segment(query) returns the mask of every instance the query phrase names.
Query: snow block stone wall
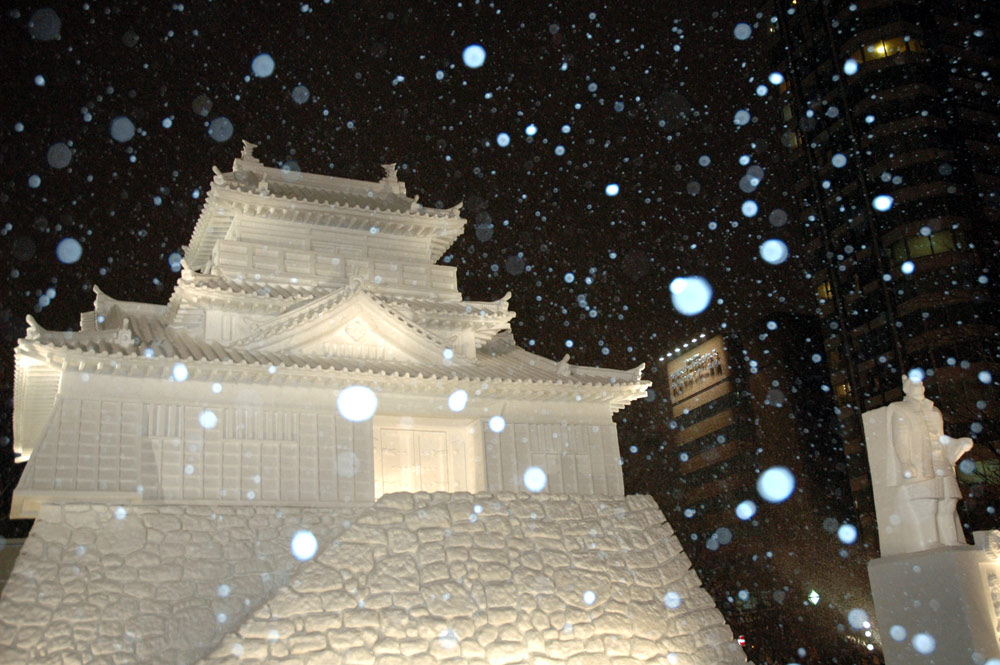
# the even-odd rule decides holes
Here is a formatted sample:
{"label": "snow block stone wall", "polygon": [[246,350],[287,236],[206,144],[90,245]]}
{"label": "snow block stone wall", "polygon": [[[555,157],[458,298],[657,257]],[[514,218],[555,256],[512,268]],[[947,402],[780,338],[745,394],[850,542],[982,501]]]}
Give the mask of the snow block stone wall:
{"label": "snow block stone wall", "polygon": [[[312,665],[416,665],[446,662],[497,665],[523,663],[712,665],[747,661],[655,503],[645,495],[620,498],[554,495],[399,493],[383,496],[373,507],[333,510],[189,506],[145,506],[122,508],[93,505],[46,506],[30,535],[0,604],[0,663],[272,663]],[[293,534],[306,528],[316,536],[320,546],[312,560],[297,562],[288,549]]]}

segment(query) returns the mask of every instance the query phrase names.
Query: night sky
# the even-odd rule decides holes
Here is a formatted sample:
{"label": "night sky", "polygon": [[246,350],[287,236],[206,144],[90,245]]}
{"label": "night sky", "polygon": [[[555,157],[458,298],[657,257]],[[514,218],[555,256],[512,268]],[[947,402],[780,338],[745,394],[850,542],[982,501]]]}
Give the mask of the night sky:
{"label": "night sky", "polygon": [[[585,3],[409,3],[269,2],[116,3],[21,5],[6,11],[0,24],[4,99],[0,134],[0,265],[5,275],[0,302],[2,420],[0,434],[0,489],[8,501],[17,478],[10,439],[14,349],[30,313],[48,330],[78,329],[79,314],[92,309],[94,285],[118,299],[165,303],[177,277],[169,258],[189,241],[215,166],[227,172],[245,140],[259,144],[255,154],[266,164],[356,179],[379,180],[383,163],[395,162],[406,187],[426,205],[448,207],[462,200],[467,229],[443,259],[458,269],[459,286],[468,300],[494,300],[512,291],[513,333],[521,345],[551,359],[569,353],[576,364],[624,368],[644,363],[654,384],[649,399],[618,415],[623,446],[662,433],[669,419],[664,354],[698,334],[745,324],[774,309],[809,313],[814,307],[797,254],[801,241],[777,138],[779,117],[767,54],[774,44],[750,2],[717,0],[596,6]],[[693,317],[675,311],[668,286],[675,277],[703,274],[715,290],[710,308]],[[791,258],[778,266],[761,260],[758,247],[771,237],[787,241]],[[57,258],[56,245],[69,237],[82,245],[81,259],[68,265]],[[26,525],[8,522],[6,505],[0,504],[0,536],[23,535]],[[475,43],[485,49],[485,63],[475,69],[463,63],[463,51]],[[254,60],[265,53],[274,61],[270,76],[255,75]],[[758,203],[759,213],[749,218],[740,210],[747,199]],[[757,187],[747,186],[747,170],[763,178]]]}
{"label": "night sky", "polygon": [[[767,82],[767,30],[750,9],[733,2],[669,3],[657,11],[618,7],[518,7],[464,2],[410,7],[385,4],[200,2],[147,7],[125,4],[26,5],[7,11],[2,24],[4,106],[0,243],[6,274],[0,316],[5,347],[2,387],[10,404],[12,349],[30,313],[47,329],[70,329],[92,304],[95,283],[115,298],[165,303],[176,277],[167,258],[189,240],[215,164],[228,171],[243,138],[259,144],[256,154],[267,164],[358,179],[378,180],[382,163],[396,162],[409,191],[426,204],[448,206],[463,200],[468,229],[443,260],[459,267],[459,284],[468,299],[494,299],[513,291],[514,333],[522,345],[553,359],[569,352],[574,363],[630,368],[645,361],[649,379],[660,355],[692,336],[768,308],[812,309],[796,259],[796,220],[776,229],[767,213],[783,203],[774,126],[778,113],[756,89]],[[677,276],[705,274],[715,291],[711,308],[696,317],[680,316],[671,304],[669,284]],[[780,266],[768,265],[757,256],[761,241],[774,237],[787,239],[793,258]],[[54,249],[66,237],[82,243],[82,259],[68,266],[59,262]],[[739,182],[755,164],[766,174],[756,193],[741,192]],[[473,69],[463,62],[463,50],[471,44],[483,45],[486,63]],[[273,74],[257,77],[252,62],[263,53],[273,58]],[[761,209],[753,219],[742,215],[741,204],[750,197]],[[749,39],[736,37],[742,22],[755,26]],[[738,125],[738,111],[749,111],[750,122]]]}

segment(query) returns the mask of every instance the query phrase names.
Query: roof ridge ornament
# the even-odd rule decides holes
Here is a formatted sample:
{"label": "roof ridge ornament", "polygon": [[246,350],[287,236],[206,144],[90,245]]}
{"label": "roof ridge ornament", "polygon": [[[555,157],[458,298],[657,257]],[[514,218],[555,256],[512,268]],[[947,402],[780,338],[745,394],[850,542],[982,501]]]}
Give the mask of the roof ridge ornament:
{"label": "roof ridge ornament", "polygon": [[398,179],[398,172],[396,168],[396,163],[388,163],[381,165],[385,173],[384,177],[379,181],[385,188],[394,193],[401,196],[406,196],[406,185]]}
{"label": "roof ridge ornament", "polygon": [[254,156],[253,152],[257,145],[246,140],[242,140],[242,150],[240,155],[233,163],[233,172],[237,172],[241,166],[263,166],[259,159]]}

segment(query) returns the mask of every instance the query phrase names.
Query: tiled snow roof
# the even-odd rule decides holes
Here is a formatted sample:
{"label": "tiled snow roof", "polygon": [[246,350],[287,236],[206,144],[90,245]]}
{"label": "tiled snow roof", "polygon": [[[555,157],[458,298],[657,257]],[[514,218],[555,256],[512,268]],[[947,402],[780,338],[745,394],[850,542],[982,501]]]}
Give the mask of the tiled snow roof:
{"label": "tiled snow roof", "polygon": [[641,369],[619,370],[572,366],[565,362],[555,362],[518,348],[509,331],[497,335],[494,340],[478,350],[475,360],[456,357],[438,363],[361,359],[242,349],[196,337],[183,330],[166,325],[159,317],[127,315],[127,329],[86,333],[46,331],[35,325],[21,343],[20,352],[45,356],[44,349],[73,351],[102,356],[120,361],[131,359],[136,361],[166,359],[194,363],[220,363],[224,366],[272,367],[341,372],[372,376],[418,378],[432,380],[563,385],[585,387],[615,386],[640,392],[650,384],[640,379]]}

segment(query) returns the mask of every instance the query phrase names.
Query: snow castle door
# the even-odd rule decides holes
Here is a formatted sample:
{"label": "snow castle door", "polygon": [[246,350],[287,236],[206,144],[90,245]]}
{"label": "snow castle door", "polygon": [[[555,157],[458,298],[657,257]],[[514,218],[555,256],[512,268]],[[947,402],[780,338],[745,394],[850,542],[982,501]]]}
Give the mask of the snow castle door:
{"label": "snow castle door", "polygon": [[385,493],[422,491],[471,492],[480,491],[484,485],[483,459],[480,426],[477,421],[455,421],[444,419],[424,419],[404,417],[377,417],[373,423],[374,465],[374,492],[375,500]]}

